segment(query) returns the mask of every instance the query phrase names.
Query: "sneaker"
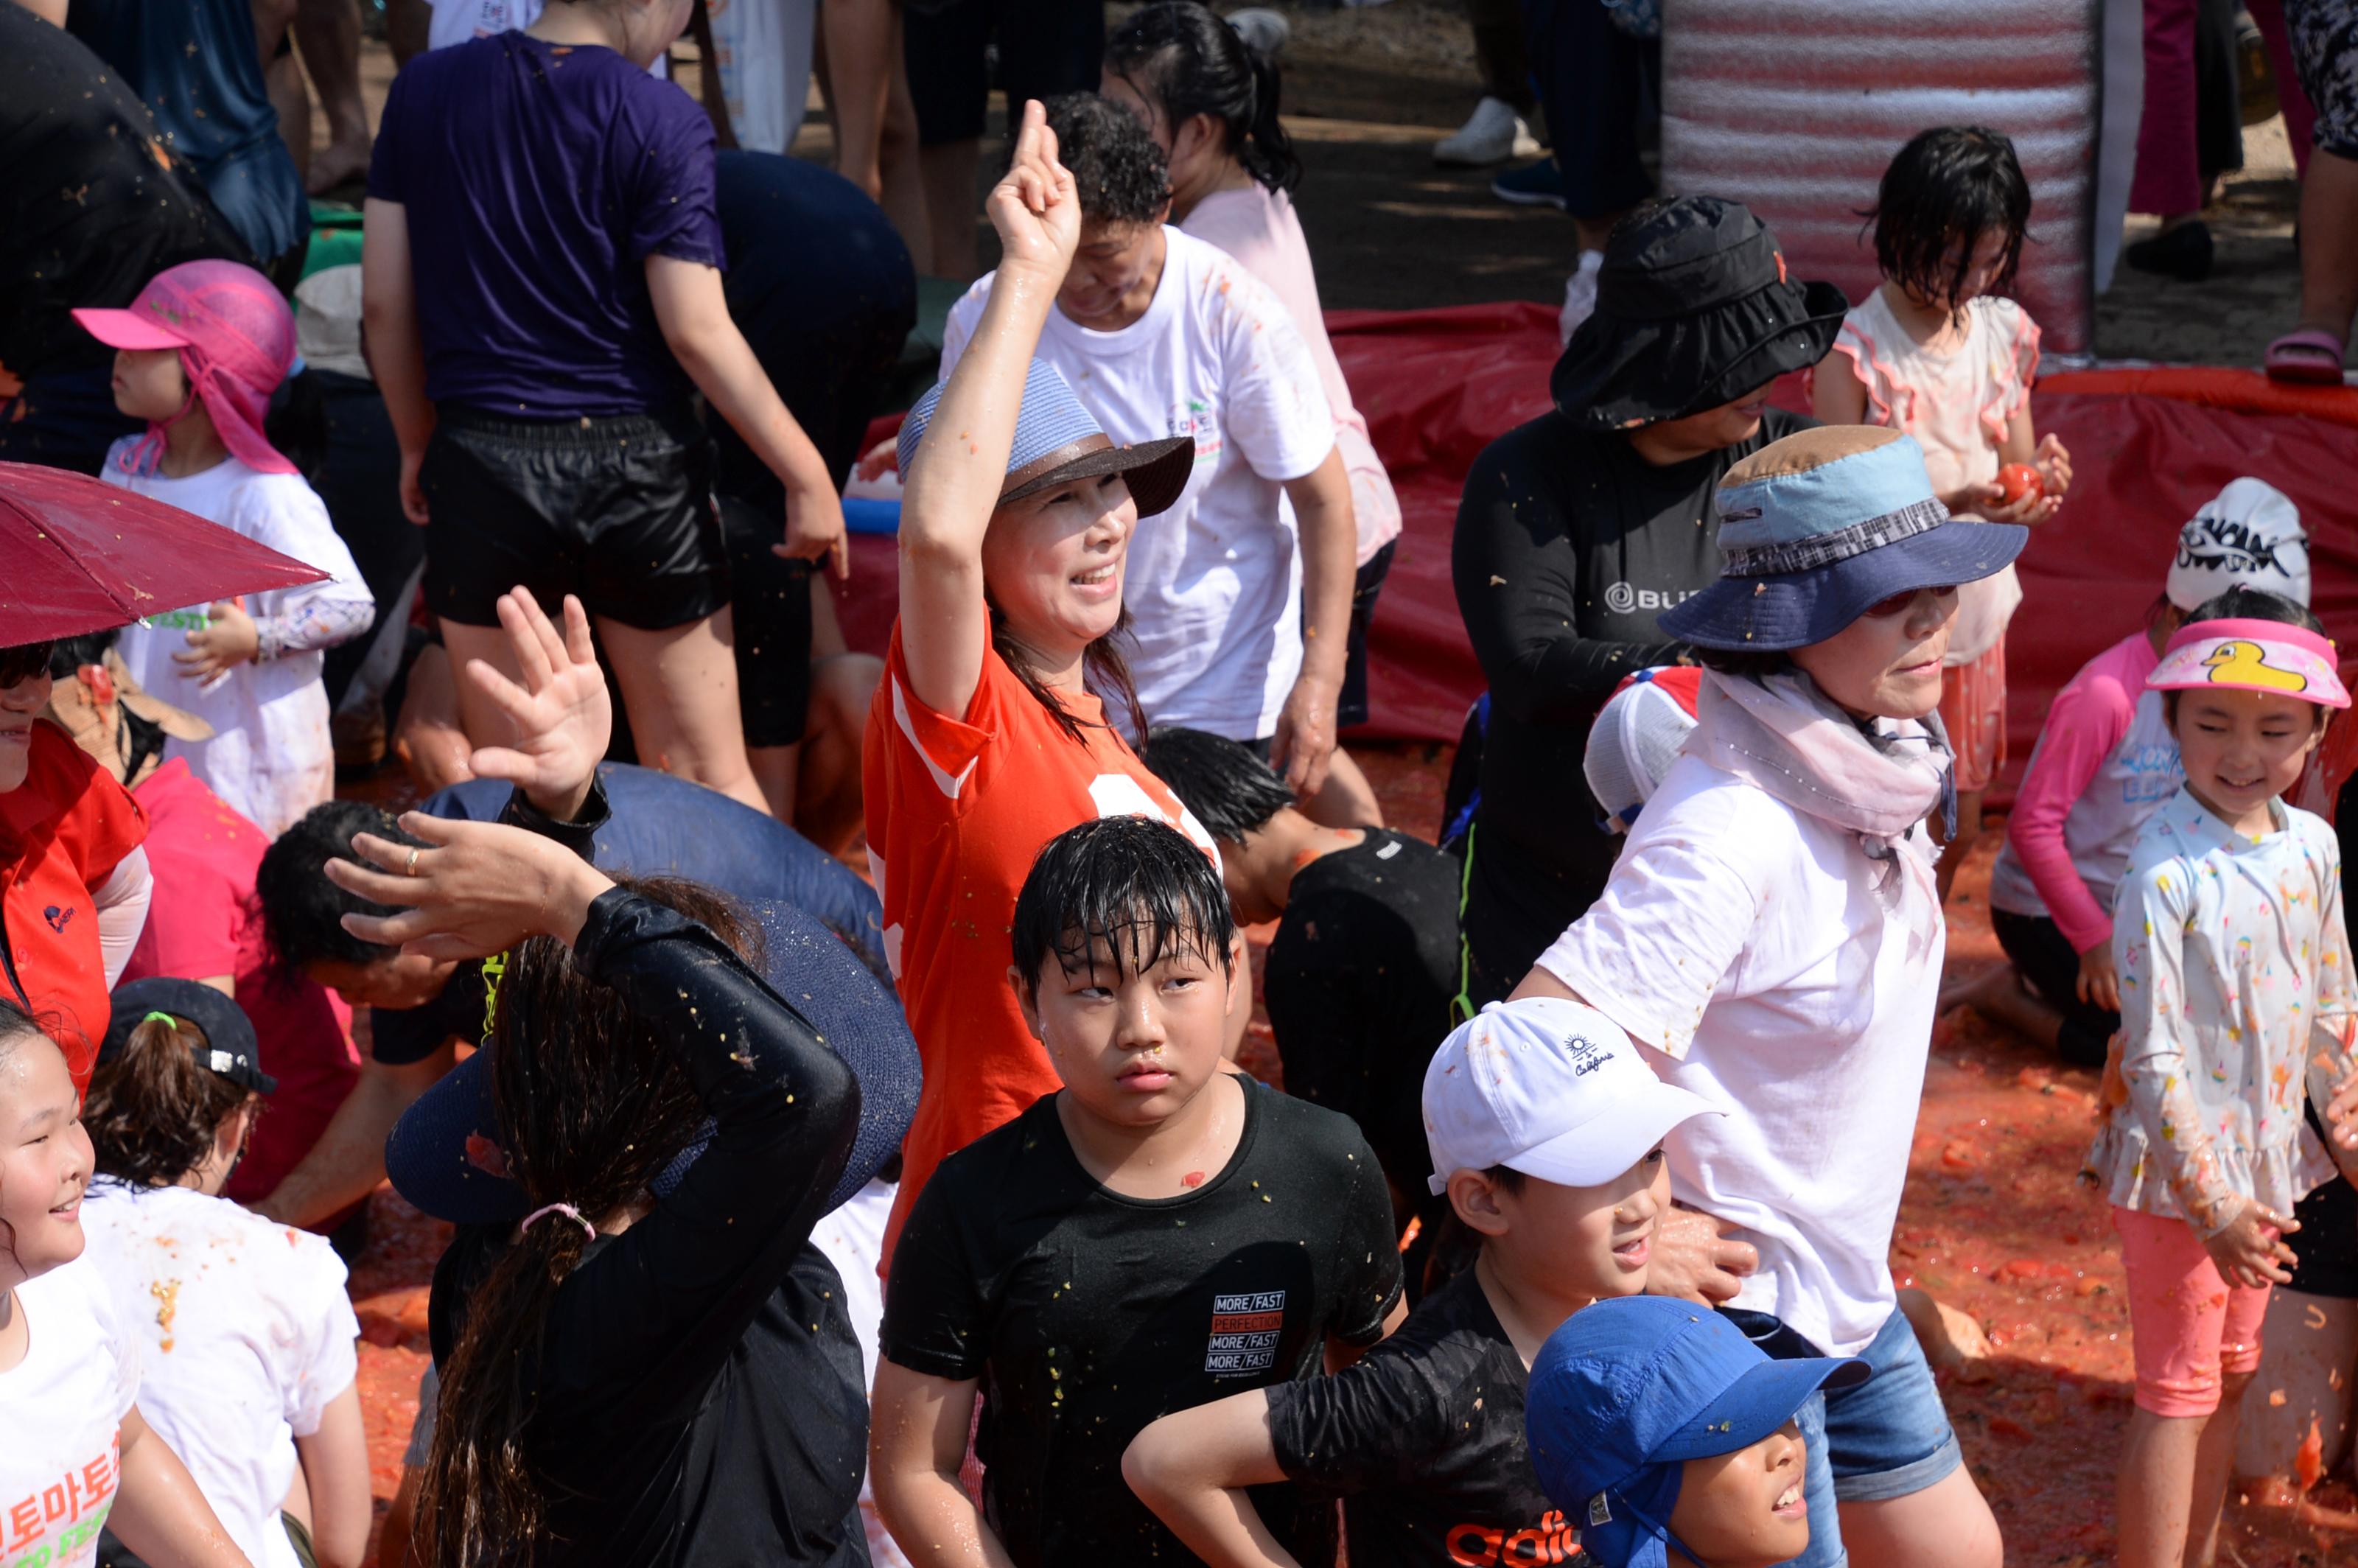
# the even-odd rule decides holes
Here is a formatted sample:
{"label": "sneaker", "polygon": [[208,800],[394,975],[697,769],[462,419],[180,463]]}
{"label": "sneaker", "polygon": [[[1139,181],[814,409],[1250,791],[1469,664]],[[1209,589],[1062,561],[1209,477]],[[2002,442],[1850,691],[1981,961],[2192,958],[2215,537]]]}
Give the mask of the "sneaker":
{"label": "sneaker", "polygon": [[1560,314],[1560,343],[1566,345],[1580,325],[1595,311],[1598,276],[1604,258],[1600,251],[1582,251],[1575,271],[1567,281],[1564,302]]}
{"label": "sneaker", "polygon": [[1433,155],[1435,163],[1458,167],[1487,167],[1515,158],[1536,157],[1541,149],[1523,118],[1506,101],[1485,95],[1461,129],[1434,145]]}
{"label": "sneaker", "polygon": [[1273,59],[1283,49],[1290,38],[1290,24],[1282,15],[1266,7],[1253,7],[1238,10],[1226,18],[1243,42],[1265,58]]}
{"label": "sneaker", "polygon": [[1491,187],[1494,196],[1511,204],[1532,206],[1552,206],[1559,210],[1565,208],[1561,170],[1551,155],[1494,178]]}

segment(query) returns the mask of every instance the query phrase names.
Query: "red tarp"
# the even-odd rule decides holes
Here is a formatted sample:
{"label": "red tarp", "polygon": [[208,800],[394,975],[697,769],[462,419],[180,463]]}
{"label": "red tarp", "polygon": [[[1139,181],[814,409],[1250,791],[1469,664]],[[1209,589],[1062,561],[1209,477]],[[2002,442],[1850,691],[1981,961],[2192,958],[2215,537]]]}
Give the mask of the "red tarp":
{"label": "red tarp", "polygon": [[[2026,598],[2009,630],[2010,766],[1996,796],[2009,796],[2051,696],[2087,658],[2136,627],[2160,589],[2179,526],[2233,477],[2255,474],[2293,497],[2310,533],[2315,608],[2339,641],[2358,639],[2358,425],[2348,411],[2358,394],[2321,394],[2317,414],[2247,411],[2267,404],[2265,383],[2240,372],[2078,373],[2043,380],[2033,406],[2039,429],[2058,433],[2074,456],[2075,485],[2064,512],[2038,533],[2019,563]],[[1337,355],[1401,498],[1406,528],[1373,624],[1372,719],[1355,738],[1454,741],[1483,679],[1462,632],[1450,578],[1449,543],[1461,481],[1489,439],[1548,408],[1547,375],[1558,352],[1553,307],[1511,303],[1422,312],[1330,312],[1327,324]],[[853,579],[838,591],[843,623],[853,647],[882,651],[896,599],[892,540],[855,537]],[[1798,378],[1787,378],[1777,401],[1802,408]]]}

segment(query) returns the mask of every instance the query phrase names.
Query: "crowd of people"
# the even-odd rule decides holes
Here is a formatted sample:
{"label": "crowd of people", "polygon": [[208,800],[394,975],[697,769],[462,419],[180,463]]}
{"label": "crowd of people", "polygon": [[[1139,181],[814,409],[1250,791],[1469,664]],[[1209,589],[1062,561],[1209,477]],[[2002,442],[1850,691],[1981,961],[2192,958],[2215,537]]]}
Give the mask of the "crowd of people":
{"label": "crowd of people", "polygon": [[[2358,754],[2296,506],[2261,473],[2235,478],[2176,535],[2141,630],[2093,655],[2048,710],[1998,850],[1989,899],[2006,966],[1944,991],[1948,898],[2005,757],[2007,633],[2030,530],[2085,508],[2065,444],[2034,421],[2039,328],[2010,297],[2032,199],[2011,141],[1986,126],[1930,126],[1894,152],[1868,222],[1883,282],[1862,301],[1791,275],[1771,230],[1736,200],[1650,194],[1631,125],[1660,55],[1652,5],[1557,0],[1526,20],[1589,292],[1537,420],[1498,434],[1467,473],[1451,545],[1456,602],[1488,688],[1466,717],[1437,845],[1395,828],[1337,734],[1368,718],[1370,621],[1402,532],[1401,507],[1327,335],[1271,60],[1197,0],[1152,0],[1106,31],[1100,7],[911,6],[889,27],[825,7],[845,177],[731,142],[728,106],[665,79],[687,0],[546,0],[407,49],[372,144],[330,71],[328,176],[366,170],[357,254],[271,224],[302,180],[265,142],[276,43],[198,5],[201,72],[151,11],[0,4],[0,148],[17,162],[0,458],[90,475],[59,493],[110,513],[146,612],[27,599],[0,659],[0,1564],[666,1564],[1599,1563],[1606,1568],[1996,1567],[2007,1554],[1888,1264],[1937,1012],[1964,1003],[2104,1078],[2085,1177],[2121,1238],[2136,1373],[2116,1498],[2119,1562],[2208,1568],[2232,1477],[2288,1468],[2282,1423],[2239,1422],[2288,1302],[2358,1325],[2358,1046],[2338,830]],[[450,1230],[429,1291],[427,1369],[396,1496],[376,1518],[347,1278],[382,1184]],[[950,308],[936,377],[877,449],[926,268],[968,276],[990,37],[1012,122],[984,208],[999,258]],[[832,611],[853,479],[897,492],[897,615],[882,658],[847,649]],[[141,527],[164,506],[217,524],[241,571],[198,579]],[[389,749],[424,800],[397,815],[337,786]],[[2309,1410],[2350,1409],[2353,1357],[2274,1378]],[[1259,997],[1284,1087],[1235,1065]],[[1529,129],[1507,96],[1464,159]],[[1812,415],[1768,401],[1797,373]]]}

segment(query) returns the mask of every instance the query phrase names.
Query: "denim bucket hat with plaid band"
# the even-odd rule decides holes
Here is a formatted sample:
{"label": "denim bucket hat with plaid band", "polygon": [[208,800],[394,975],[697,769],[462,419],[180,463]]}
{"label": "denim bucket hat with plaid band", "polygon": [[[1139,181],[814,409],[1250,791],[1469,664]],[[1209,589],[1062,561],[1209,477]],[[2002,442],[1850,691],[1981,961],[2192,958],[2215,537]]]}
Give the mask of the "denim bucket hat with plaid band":
{"label": "denim bucket hat with plaid band", "polygon": [[[1180,436],[1128,446],[1116,446],[1053,365],[1035,358],[1031,363],[1000,500],[1001,505],[1075,480],[1115,473],[1124,475],[1141,518],[1163,513],[1179,499],[1192,473],[1196,453],[1193,437]],[[896,446],[898,470],[905,477],[940,402],[946,384],[937,384],[910,410],[901,427]]]}
{"label": "denim bucket hat with plaid band", "polygon": [[1665,634],[1720,651],[1786,651],[1829,640],[1880,601],[1922,589],[1952,586],[1991,577],[2013,561],[2028,541],[2025,526],[1953,520],[1932,491],[1920,449],[1913,438],[1887,428],[1844,425],[1804,430],[1772,443],[1729,470],[1717,492],[1724,572],[1715,583],[1658,617]]}

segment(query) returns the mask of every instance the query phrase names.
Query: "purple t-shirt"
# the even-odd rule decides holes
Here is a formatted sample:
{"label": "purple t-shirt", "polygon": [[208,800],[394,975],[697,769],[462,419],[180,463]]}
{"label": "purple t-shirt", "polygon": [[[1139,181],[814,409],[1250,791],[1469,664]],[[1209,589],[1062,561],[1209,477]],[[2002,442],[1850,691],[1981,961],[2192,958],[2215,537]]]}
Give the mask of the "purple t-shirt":
{"label": "purple t-shirt", "polygon": [[662,337],[644,276],[644,260],[653,253],[721,267],[725,253],[714,200],[715,135],[705,112],[676,85],[654,78],[606,48],[553,45],[515,30],[416,57],[395,79],[386,100],[367,183],[371,198],[405,204],[429,399],[530,420],[643,413],[680,400],[689,386]]}

